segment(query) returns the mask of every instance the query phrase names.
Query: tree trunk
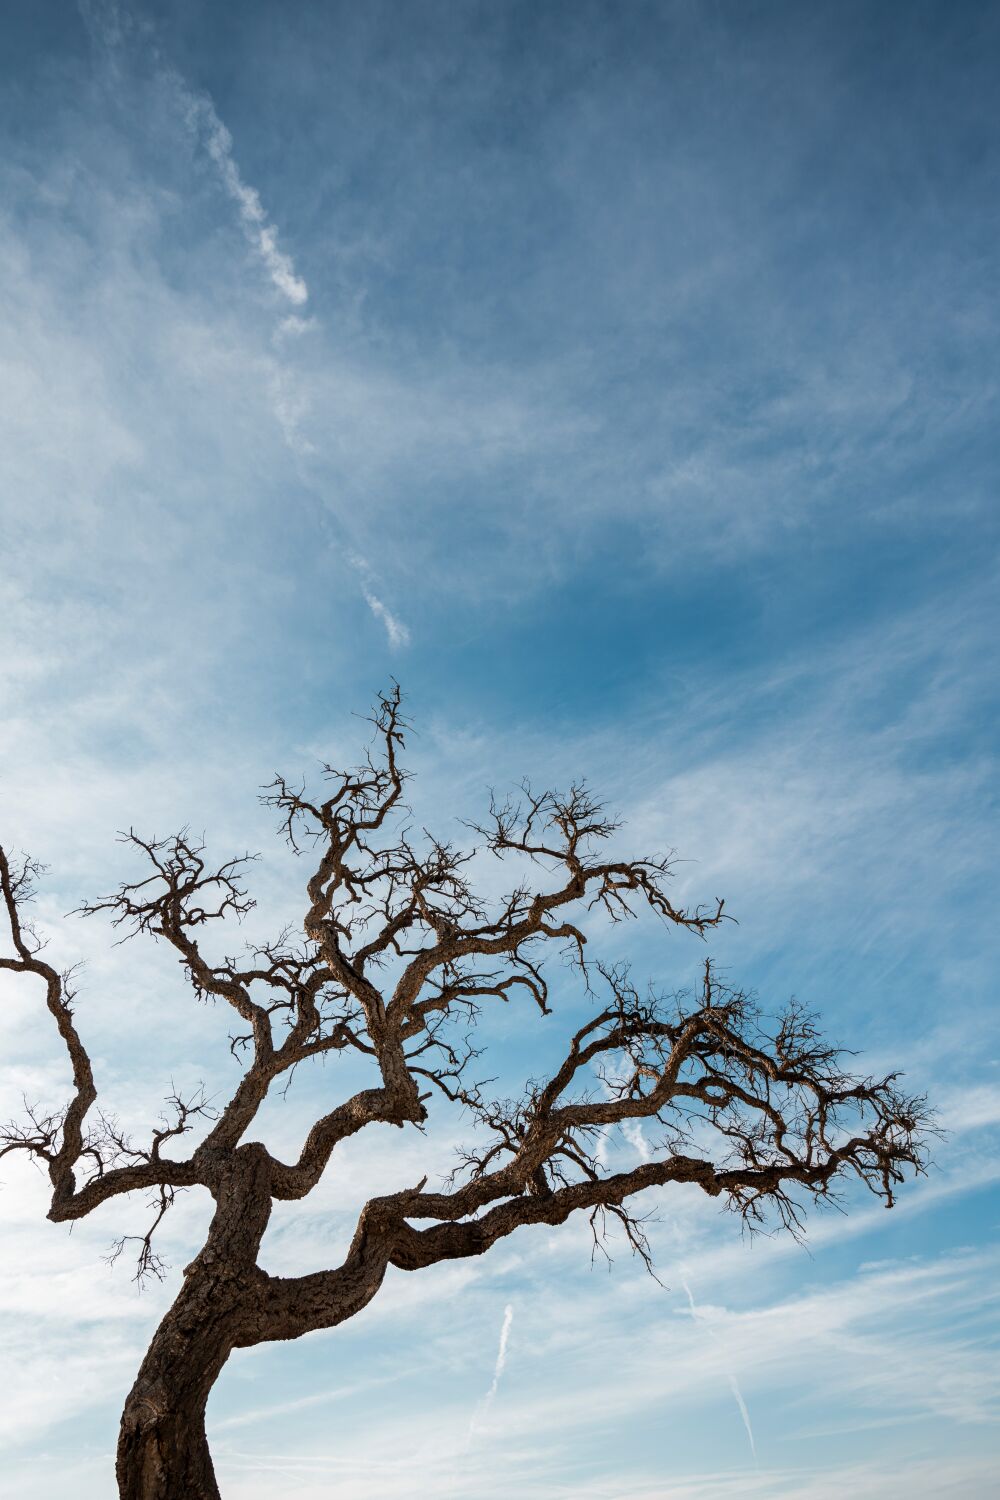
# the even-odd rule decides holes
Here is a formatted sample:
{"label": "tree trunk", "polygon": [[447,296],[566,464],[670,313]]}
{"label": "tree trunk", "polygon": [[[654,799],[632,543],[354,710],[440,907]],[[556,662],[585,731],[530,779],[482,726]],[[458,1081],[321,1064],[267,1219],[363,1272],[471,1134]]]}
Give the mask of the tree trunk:
{"label": "tree trunk", "polygon": [[217,1295],[222,1289],[211,1278],[199,1278],[200,1286],[186,1285],[158,1329],[127,1400],[122,1418],[117,1458],[117,1472],[120,1500],[220,1500],[205,1431],[205,1412],[209,1393],[232,1347],[231,1325],[236,1308]]}
{"label": "tree trunk", "polygon": [[272,1203],[258,1148],[242,1147],[216,1194],[217,1207],[205,1248],[185,1271],[184,1285],[156,1332],[125,1405],[121,1423],[116,1468],[120,1500],[221,1500],[204,1427],[208,1395],[234,1346],[253,1343],[258,1309],[258,1288],[264,1279],[254,1263]]}

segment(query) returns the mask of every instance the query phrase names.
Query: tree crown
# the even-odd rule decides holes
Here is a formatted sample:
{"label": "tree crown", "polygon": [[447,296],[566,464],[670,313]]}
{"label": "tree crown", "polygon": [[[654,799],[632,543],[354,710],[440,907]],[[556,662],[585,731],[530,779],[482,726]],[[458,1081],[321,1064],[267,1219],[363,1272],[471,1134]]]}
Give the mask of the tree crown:
{"label": "tree crown", "polygon": [[[73,1096],[60,1112],[32,1109],[0,1135],[0,1154],[25,1150],[45,1164],[52,1188],[49,1218],[72,1221],[118,1193],[152,1189],[157,1218],[139,1244],[139,1275],[162,1272],[151,1238],[178,1189],[202,1184],[220,1201],[235,1165],[253,1152],[270,1199],[299,1199],[315,1188],[339,1143],[374,1123],[423,1125],[431,1092],[468,1111],[479,1128],[449,1181],[432,1191],[426,1182],[366,1204],[346,1265],[295,1286],[269,1277],[274,1338],[340,1319],[329,1310],[358,1256],[408,1269],[482,1251],[523,1224],[561,1222],[578,1209],[589,1213],[597,1238],[608,1214],[620,1221],[634,1249],[649,1262],[648,1242],[630,1200],[647,1187],[692,1182],[755,1225],[771,1213],[796,1233],[809,1200],[830,1199],[851,1175],[890,1205],[907,1172],[923,1172],[931,1122],[925,1099],[905,1095],[895,1074],[877,1078],[851,1073],[810,1014],[793,1002],[771,1025],[750,996],[729,986],[706,959],[698,992],[665,996],[635,986],[627,967],[588,959],[584,923],[595,907],[619,922],[647,907],[668,925],[705,937],[726,918],[722,902],[684,909],[669,897],[670,858],[608,858],[607,843],[617,826],[583,784],[491,803],[471,850],[412,834],[399,759],[407,729],[396,687],[376,703],[373,746],[362,765],[347,772],[324,766],[324,796],[312,797],[279,775],[263,792],[293,848],[309,861],[303,931],[218,962],[203,951],[203,929],[252,907],[243,881],[249,855],[212,867],[202,844],[185,831],[165,840],[123,835],[146,863],[143,876],[80,910],[106,913],[126,935],[147,934],[172,946],[196,995],[225,1001],[239,1020],[230,1044],[244,1065],[237,1087],[217,1112],[202,1094],[172,1097],[147,1146],[136,1147],[100,1109],[91,1063],[75,1022],[71,978],[50,966],[24,913],[39,867],[0,851],[0,880],[13,946],[0,968],[39,978],[73,1072]],[[481,1008],[523,994],[546,1016],[552,1010],[544,958],[555,949],[568,955],[591,1006],[550,1077],[529,1080],[518,1098],[494,1099],[470,1075]],[[375,1081],[313,1122],[293,1162],[282,1161],[246,1136],[270,1088],[310,1058],[351,1051],[369,1060]],[[627,1171],[611,1170],[603,1145],[607,1132],[632,1121],[660,1127],[654,1153]],[[477,850],[531,872],[497,901],[476,892],[470,868]],[[163,1154],[199,1120],[208,1124],[203,1140],[186,1159]]]}

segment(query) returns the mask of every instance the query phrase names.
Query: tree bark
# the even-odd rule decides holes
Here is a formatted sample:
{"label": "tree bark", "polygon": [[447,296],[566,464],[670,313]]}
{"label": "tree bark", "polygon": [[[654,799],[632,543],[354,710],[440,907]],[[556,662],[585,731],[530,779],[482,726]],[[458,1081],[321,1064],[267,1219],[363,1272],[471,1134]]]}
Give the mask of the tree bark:
{"label": "tree bark", "polygon": [[124,1407],[118,1448],[117,1471],[120,1500],[220,1500],[205,1430],[205,1409],[211,1389],[233,1346],[233,1326],[238,1317],[239,1305],[214,1276],[197,1267],[190,1272],[181,1293],[160,1324]]}
{"label": "tree bark", "polygon": [[172,1388],[155,1376],[149,1380],[140,1376],[130,1394],[123,1414],[116,1464],[120,1500],[221,1500],[205,1431],[205,1406],[212,1381],[176,1379]]}
{"label": "tree bark", "polygon": [[157,1330],[127,1400],[121,1422],[116,1468],[120,1500],[221,1500],[204,1427],[208,1396],[233,1347],[256,1343],[262,1285],[267,1279],[256,1266],[256,1256],[270,1214],[271,1196],[266,1152],[260,1146],[246,1145],[228,1161],[226,1174],[215,1187],[217,1208],[204,1250],[185,1270],[184,1285]]}

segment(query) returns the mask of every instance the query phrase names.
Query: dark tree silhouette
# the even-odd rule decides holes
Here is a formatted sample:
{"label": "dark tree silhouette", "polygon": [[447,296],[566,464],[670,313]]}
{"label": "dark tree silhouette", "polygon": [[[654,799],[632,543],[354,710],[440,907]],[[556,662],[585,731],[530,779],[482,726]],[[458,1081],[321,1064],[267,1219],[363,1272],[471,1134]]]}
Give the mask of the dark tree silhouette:
{"label": "dark tree silhouette", "polygon": [[[584,786],[491,804],[477,847],[539,875],[495,903],[477,896],[469,879],[472,854],[409,832],[399,756],[405,728],[396,689],[376,705],[374,750],[358,770],[325,769],[328,795],[312,800],[279,776],[264,792],[296,851],[313,850],[303,934],[252,951],[244,962],[208,957],[200,940],[210,924],[248,911],[240,858],[214,869],[187,833],[162,841],[125,836],[148,864],[144,877],[81,910],[106,913],[127,933],[146,933],[173,946],[197,995],[227,1001],[243,1024],[232,1045],[244,1064],[240,1083],[218,1114],[202,1096],[170,1099],[171,1111],[142,1150],[99,1112],[91,1062],[77,1029],[69,980],[48,964],[24,913],[38,867],[0,853],[0,879],[14,949],[0,967],[38,978],[72,1066],[74,1092],[64,1111],[34,1111],[0,1136],[3,1153],[23,1149],[44,1163],[52,1185],[50,1220],[73,1222],[120,1193],[153,1192],[157,1219],[138,1244],[139,1274],[160,1272],[152,1235],[178,1189],[204,1187],[216,1202],[208,1237],[153,1338],[125,1406],[116,1461],[121,1500],[218,1500],[204,1417],[208,1394],[232,1350],[335,1326],[359,1312],[376,1295],[390,1266],[410,1272],[452,1258],[479,1255],[523,1225],[561,1223],[576,1211],[589,1214],[597,1237],[611,1214],[647,1263],[649,1251],[633,1195],[670,1184],[692,1183],[754,1224],[770,1214],[795,1232],[808,1201],[828,1198],[852,1173],[891,1207],[895,1185],[924,1167],[925,1103],[902,1094],[895,1079],[851,1076],[806,1013],[793,1005],[770,1028],[748,996],[732,989],[705,962],[699,994],[661,998],[633,987],[626,970],[587,962],[582,920],[597,907],[620,921],[644,904],[669,924],[704,937],[723,920],[723,904],[682,910],[668,896],[670,860],[599,858],[615,826]],[[316,1187],[339,1143],[375,1122],[421,1126],[432,1090],[470,1113],[479,1127],[454,1176],[435,1192],[424,1182],[366,1202],[342,1265],[295,1278],[271,1276],[256,1263],[274,1200],[300,1199]],[[522,993],[544,1016],[550,1013],[543,958],[553,948],[569,951],[592,1006],[550,1079],[529,1082],[515,1101],[492,1101],[467,1076],[480,1009]],[[307,1059],[350,1050],[369,1060],[373,1082],[313,1123],[294,1162],[284,1162],[247,1134],[268,1091]],[[642,1119],[663,1127],[656,1157],[626,1171],[610,1171],[598,1146],[607,1128]],[[188,1157],[172,1155],[179,1138],[203,1120],[207,1133]]]}

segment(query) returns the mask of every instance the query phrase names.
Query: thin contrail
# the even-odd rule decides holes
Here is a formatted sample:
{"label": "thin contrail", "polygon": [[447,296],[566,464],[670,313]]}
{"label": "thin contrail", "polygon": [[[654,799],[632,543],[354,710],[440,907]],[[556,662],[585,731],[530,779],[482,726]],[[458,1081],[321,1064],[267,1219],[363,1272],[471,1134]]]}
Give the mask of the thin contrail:
{"label": "thin contrail", "polygon": [[505,1367],[509,1337],[513,1316],[513,1306],[509,1302],[505,1307],[498,1351],[493,1380],[486,1401],[486,1409],[495,1397],[499,1382]]}
{"label": "thin contrail", "polygon": [[276,290],[296,307],[308,301],[308,289],[305,282],[296,272],[292,258],[278,247],[276,226],[271,222],[256,189],[244,181],[235,158],[232,136],[220,119],[209,96],[193,93],[181,86],[187,96],[188,123],[201,134],[206,151],[215,165],[225,190],[236,206],[242,227],[247,239],[256,252]]}
{"label": "thin contrail", "polygon": [[[735,1373],[728,1371],[727,1377],[730,1388],[739,1410],[744,1427],[746,1431],[753,1458],[757,1462],[757,1453],[753,1431],[747,1406],[741,1392]],[[693,1318],[703,1323],[710,1337],[715,1338],[715,1333],[708,1322],[702,1319],[687,1281],[682,1278],[682,1285],[687,1297]]]}
{"label": "thin contrail", "polygon": [[[270,365],[266,382],[271,408],[303,485],[316,494],[315,485],[303,463],[320,452],[305,430],[310,408],[309,393],[282,351],[287,341],[319,327],[317,319],[301,316],[309,300],[309,289],[289,253],[279,245],[278,229],[266,209],[258,190],[242,176],[232,135],[220,117],[209,94],[188,85],[182,74],[162,54],[155,23],[133,13],[131,7],[118,0],[77,0],[81,16],[95,45],[101,49],[106,66],[116,78],[132,57],[140,56],[153,66],[161,83],[169,87],[193,143],[210,159],[221,187],[234,206],[243,233],[285,309],[271,336],[278,355]],[[407,647],[410,637],[406,625],[374,590],[364,585],[361,591],[369,609],[385,630],[391,650]],[[330,514],[324,505],[324,519]]]}
{"label": "thin contrail", "polygon": [[728,1378],[731,1390],[740,1412],[747,1434],[752,1454],[756,1462],[757,1455],[754,1437],[747,1407],[739,1387],[735,1374],[730,1371]]}
{"label": "thin contrail", "polygon": [[467,1444],[471,1442],[476,1429],[482,1419],[486,1417],[496,1393],[505,1367],[510,1333],[513,1317],[513,1305],[509,1302],[505,1307],[493,1377],[489,1391],[474,1413],[470,1421]]}

